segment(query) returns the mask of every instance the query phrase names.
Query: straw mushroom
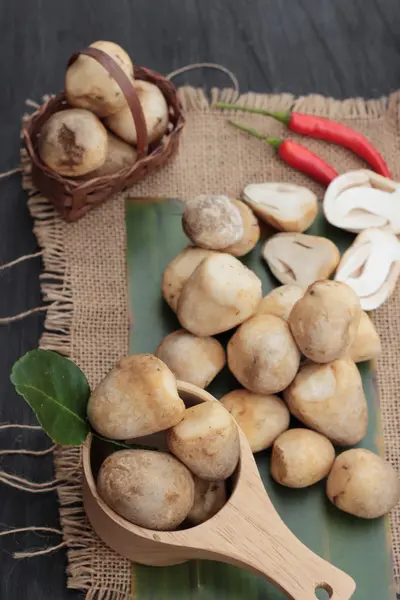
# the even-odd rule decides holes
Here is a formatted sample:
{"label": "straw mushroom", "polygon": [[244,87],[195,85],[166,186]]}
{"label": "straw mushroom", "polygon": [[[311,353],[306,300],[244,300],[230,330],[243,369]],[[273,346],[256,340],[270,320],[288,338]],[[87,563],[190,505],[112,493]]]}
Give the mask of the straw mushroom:
{"label": "straw mushroom", "polygon": [[279,484],[293,488],[302,488],[310,486],[327,476],[335,460],[335,451],[331,442],[323,435],[307,429],[297,428],[283,432],[274,442],[271,458],[271,475]]}
{"label": "straw mushroom", "polygon": [[125,169],[127,169],[133,166],[137,159],[137,153],[135,148],[124,142],[109,132],[107,132],[107,153],[105,161],[101,167],[89,173],[85,178],[101,177],[104,176],[113,175]]}
{"label": "straw mushroom", "polygon": [[103,436],[113,439],[120,440],[143,436],[162,431],[177,424],[182,418],[186,407],[178,394],[175,376],[163,362],[151,354],[136,354],[121,358],[117,365],[113,368],[97,386],[89,398],[87,410],[88,418],[94,429]]}
{"label": "straw mushroom", "polygon": [[179,297],[186,282],[200,263],[206,258],[213,255],[213,251],[200,248],[187,247],[170,262],[163,273],[162,282],[162,293],[164,298],[174,312],[177,311]]}
{"label": "straw mushroom", "polygon": [[291,311],[294,305],[303,295],[304,291],[301,287],[294,284],[285,284],[274,289],[262,299],[256,314],[271,314],[281,318],[287,322]]}
{"label": "straw mushroom", "polygon": [[400,274],[400,243],[396,236],[391,232],[378,229],[366,229],[359,234],[349,248],[343,255],[335,276],[336,280],[345,283],[353,289],[360,299],[362,309],[367,311],[376,309],[384,303],[393,292]]}
{"label": "straw mushroom", "polygon": [[239,210],[242,220],[244,233],[241,239],[237,242],[225,248],[224,251],[238,257],[243,256],[253,250],[260,238],[260,229],[258,221],[253,212],[247,205],[240,201],[235,199],[230,200]]}
{"label": "straw mushroom", "polygon": [[220,403],[229,411],[247,438],[253,453],[255,453],[270,447],[276,438],[289,427],[290,415],[289,411],[285,404],[278,396],[257,394],[251,392],[245,389],[237,389],[227,394],[220,399]]}
{"label": "straw mushroom", "polygon": [[251,184],[246,186],[243,193],[243,199],[253,210],[259,217],[276,229],[289,232],[302,232],[309,228],[317,216],[318,210],[318,203],[316,195],[309,189],[295,184],[268,182],[269,183]]}
{"label": "straw mushroom", "polygon": [[108,141],[106,129],[98,118],[92,112],[82,109],[68,109],[53,114],[45,123],[41,130],[39,138],[39,153],[42,160],[46,165],[61,175],[72,177],[84,175],[101,167],[106,160],[108,149]]}
{"label": "straw mushroom", "polygon": [[316,280],[329,278],[339,262],[340,256],[338,248],[329,240],[325,238],[298,233],[279,233],[268,239],[263,248],[262,255],[275,277],[283,284],[289,283],[298,285],[304,289]]}
{"label": "straw mushroom", "polygon": [[223,253],[216,253],[201,262],[186,283],[179,297],[177,314],[182,327],[194,334],[200,336],[209,336],[229,330],[243,322],[255,313],[261,300],[261,281],[254,273],[233,256]]}
{"label": "straw mushroom", "polygon": [[[126,99],[119,86],[100,63],[95,59],[89,56],[81,54],[67,69],[65,77],[65,94],[70,105],[87,109],[103,118],[118,112],[126,106]],[[90,47],[96,48],[104,52],[118,64],[132,82],[134,78],[132,61],[126,52],[117,44],[107,41],[98,41],[91,44]]]}
{"label": "straw mushroom", "polygon": [[208,481],[219,481],[224,480],[231,476],[238,463],[240,450],[237,426],[229,412],[216,400],[199,404],[185,410],[182,421],[167,432],[167,441],[170,451],[197,476]]}
{"label": "straw mushroom", "polygon": [[300,353],[293,338],[287,323],[274,315],[259,315],[251,318],[241,325],[229,341],[227,351],[229,368],[234,375],[245,388],[255,393],[267,395],[277,393],[285,389],[293,380],[298,370],[300,362]]}
{"label": "straw mushroom", "polygon": [[355,340],[361,316],[361,309],[359,299],[353,290],[345,284],[329,280],[316,282],[308,287],[304,295],[294,306],[289,316],[288,322],[295,340],[302,353],[308,358],[317,363],[326,363],[345,355]]}
{"label": "straw mushroom", "polygon": [[189,525],[196,526],[206,521],[216,514],[223,507],[226,502],[226,490],[224,481],[206,481],[195,476],[193,476],[194,482],[194,503],[187,516],[187,521]]}
{"label": "straw mushroom", "polygon": [[328,478],[326,488],[328,497],[333,504],[341,510],[356,516],[367,519],[377,518],[386,514],[396,506],[400,499],[400,483],[398,475],[391,465],[379,456],[368,450],[360,448],[356,448],[344,452],[337,457]]}
{"label": "straw mushroom", "polygon": [[337,177],[331,182],[326,191],[323,202],[323,209],[327,220],[336,227],[356,233],[371,227],[387,228],[396,233],[400,233],[400,210],[399,206],[400,198],[399,184],[372,171],[365,170],[351,171]]}
{"label": "straw mushroom", "polygon": [[284,392],[284,398],[292,414],[305,425],[323,434],[336,444],[345,446],[356,444],[365,436],[368,422],[368,411],[366,399],[363,390],[361,377],[356,365],[350,358],[342,358],[325,365],[315,364],[308,361],[302,364],[298,373],[291,384]]}
{"label": "straw mushroom", "polygon": [[174,530],[184,521],[192,507],[194,500],[194,482],[190,471],[174,457],[167,453],[147,450],[123,450],[114,453],[106,458],[100,469],[97,482],[97,490],[102,499],[117,513],[129,521],[139,526],[154,530]]}
{"label": "straw mushroom", "polygon": [[242,240],[244,233],[244,227],[243,222],[239,208],[227,196],[205,195],[201,195],[187,201],[185,204],[182,219],[182,225],[185,233],[194,244],[201,247],[216,250],[222,250]]}
{"label": "straw mushroom", "polygon": [[360,322],[355,339],[349,349],[348,353],[354,362],[359,362],[372,360],[378,358],[381,352],[381,344],[379,336],[373,323],[366,312],[362,311]]}
{"label": "straw mushroom", "polygon": [[[152,143],[161,139],[167,131],[169,122],[169,112],[168,105],[164,96],[160,89],[155,85],[146,81],[138,80],[133,83],[142,108],[147,130],[148,142]],[[125,106],[122,110],[106,118],[105,123],[107,127],[122,139],[130,144],[137,144],[137,136],[136,127],[129,106]]]}
{"label": "straw mushroom", "polygon": [[207,387],[224,366],[226,361],[225,356],[225,352],[220,342],[211,337],[198,337],[182,329],[180,329],[168,335],[162,340],[157,349],[155,355],[169,367],[178,380],[184,381],[195,385],[203,389]]}

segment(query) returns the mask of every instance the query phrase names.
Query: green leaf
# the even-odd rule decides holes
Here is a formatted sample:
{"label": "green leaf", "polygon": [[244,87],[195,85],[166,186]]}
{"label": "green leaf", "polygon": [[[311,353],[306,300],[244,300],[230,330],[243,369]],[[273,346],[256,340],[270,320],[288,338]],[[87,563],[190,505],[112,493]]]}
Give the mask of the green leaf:
{"label": "green leaf", "polygon": [[40,424],[49,437],[55,442],[62,445],[80,445],[84,440],[91,429],[86,416],[86,410],[90,392],[88,381],[82,371],[70,360],[52,351],[37,349],[29,352],[22,357],[14,364],[11,374],[11,380],[16,390],[27,402],[35,413]]}

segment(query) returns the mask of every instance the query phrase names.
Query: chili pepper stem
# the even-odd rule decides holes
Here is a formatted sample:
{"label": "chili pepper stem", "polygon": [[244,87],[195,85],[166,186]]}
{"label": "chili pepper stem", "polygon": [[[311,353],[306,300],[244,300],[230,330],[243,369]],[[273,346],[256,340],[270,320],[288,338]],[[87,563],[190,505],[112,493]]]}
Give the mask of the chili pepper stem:
{"label": "chili pepper stem", "polygon": [[242,131],[247,133],[252,136],[267,142],[277,150],[278,150],[283,140],[281,138],[269,137],[264,135],[258,131],[254,129],[240,124],[234,121],[230,120],[228,122],[233,126],[238,129]]}
{"label": "chili pepper stem", "polygon": [[217,103],[215,107],[223,109],[240,110],[244,112],[252,113],[271,117],[281,122],[286,125],[288,125],[290,120],[291,115],[291,111],[273,112],[267,111],[263,109],[252,108],[243,106],[226,103]]}

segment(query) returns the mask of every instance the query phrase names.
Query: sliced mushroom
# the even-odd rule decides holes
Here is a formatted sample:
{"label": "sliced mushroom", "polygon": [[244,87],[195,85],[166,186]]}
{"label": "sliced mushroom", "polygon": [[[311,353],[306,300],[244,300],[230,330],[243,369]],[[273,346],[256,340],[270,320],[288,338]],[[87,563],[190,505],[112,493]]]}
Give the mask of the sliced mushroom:
{"label": "sliced mushroom", "polygon": [[244,232],[243,221],[238,207],[234,205],[230,199],[226,196],[220,195],[201,195],[186,201],[182,218],[182,225],[185,233],[194,244],[201,247],[214,250],[222,250],[242,239]]}
{"label": "sliced mushroom", "polygon": [[323,202],[323,209],[326,217],[329,222],[339,228],[356,233],[368,228],[377,227],[390,229],[396,233],[400,233],[400,184],[368,170],[359,170],[346,173],[335,178],[328,187]]}
{"label": "sliced mushroom", "polygon": [[263,248],[262,254],[272,272],[282,284],[293,283],[305,289],[315,281],[329,278],[339,262],[340,256],[338,248],[329,240],[325,238],[298,233],[279,233],[268,239]]}
{"label": "sliced mushroom", "polygon": [[354,362],[359,362],[372,360],[378,358],[381,353],[381,344],[379,336],[372,321],[366,312],[362,311],[360,321],[355,339],[348,351],[349,355]]}
{"label": "sliced mushroom", "polygon": [[186,282],[200,263],[206,258],[214,254],[213,251],[201,248],[187,247],[170,262],[163,273],[162,284],[162,293],[164,298],[174,312],[176,312],[180,295],[183,288]]}
{"label": "sliced mushroom", "polygon": [[277,316],[286,321],[288,320],[291,311],[296,302],[304,295],[304,291],[300,286],[293,284],[285,284],[274,289],[262,299],[256,314],[269,314]]}
{"label": "sliced mushroom", "polygon": [[260,229],[258,221],[253,212],[246,204],[233,198],[231,201],[239,210],[242,220],[244,233],[240,240],[232,245],[224,249],[224,251],[238,257],[243,256],[253,250],[257,243],[260,237]]}
{"label": "sliced mushroom", "polygon": [[317,216],[318,210],[318,203],[316,195],[307,188],[293,184],[268,182],[270,183],[252,184],[245,187],[243,194],[243,199],[253,210],[258,216],[278,230],[292,232],[302,232],[309,228]]}
{"label": "sliced mushroom", "polygon": [[358,235],[351,246],[343,255],[336,273],[335,279],[345,283],[354,290],[360,299],[362,309],[367,311],[376,309],[386,301],[393,292],[400,273],[400,242],[394,234],[388,231],[370,228],[363,231]]}
{"label": "sliced mushroom", "polygon": [[187,281],[179,297],[177,314],[183,328],[198,336],[211,336],[228,330],[242,323],[255,313],[261,300],[261,281],[255,274],[232,255],[224,253],[215,253],[211,256],[203,260]]}

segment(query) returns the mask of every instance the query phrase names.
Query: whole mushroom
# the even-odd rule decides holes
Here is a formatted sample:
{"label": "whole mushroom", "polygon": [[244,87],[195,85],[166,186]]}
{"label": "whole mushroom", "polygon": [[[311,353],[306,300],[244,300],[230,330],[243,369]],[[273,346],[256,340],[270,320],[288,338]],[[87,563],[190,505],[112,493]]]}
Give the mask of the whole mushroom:
{"label": "whole mushroom", "polygon": [[254,249],[260,237],[260,229],[258,221],[253,212],[247,205],[240,201],[235,199],[230,200],[239,210],[242,219],[243,229],[243,235],[239,241],[224,249],[224,251],[237,257],[244,256]]}
{"label": "whole mushroom", "polygon": [[182,224],[184,231],[191,241],[197,246],[213,250],[223,250],[242,240],[244,233],[244,227],[240,209],[227,196],[219,195],[201,195],[188,200],[185,204],[182,219]]}
{"label": "whole mushroom", "polygon": [[107,137],[108,145],[105,161],[99,168],[92,171],[84,178],[86,179],[96,177],[101,177],[115,174],[125,169],[127,169],[133,166],[137,159],[137,153],[135,148],[124,142],[114,135],[107,131]]}
{"label": "whole mushroom", "polygon": [[195,526],[200,524],[206,521],[216,514],[224,505],[226,502],[226,489],[224,481],[206,481],[195,476],[193,476],[194,482],[194,502],[187,516],[187,521],[190,525]]}
{"label": "whole mushroom", "polygon": [[[164,96],[160,89],[155,85],[146,81],[139,80],[135,80],[133,84],[142,108],[147,130],[148,143],[152,143],[161,139],[167,130],[169,122],[169,114],[168,105]],[[130,144],[137,144],[137,136],[136,127],[129,106],[125,106],[118,112],[114,113],[105,119],[106,126],[123,140]]]}
{"label": "whole mushroom", "polygon": [[61,175],[72,177],[81,176],[100,168],[104,163],[107,157],[108,147],[107,131],[99,119],[90,111],[82,109],[67,109],[53,114],[45,123],[40,131],[39,142],[39,153],[42,160],[46,165]]}
{"label": "whole mushroom", "polygon": [[187,281],[179,297],[177,314],[183,328],[198,336],[211,336],[231,329],[243,322],[255,313],[261,300],[261,281],[255,274],[232,255],[223,253],[216,253],[201,262]]}
{"label": "whole mushroom", "polygon": [[285,389],[293,380],[299,368],[300,360],[300,354],[289,328],[285,321],[273,315],[258,315],[249,319],[239,327],[228,343],[227,351],[229,368],[239,382],[247,389],[255,393],[267,395],[277,393]]}
{"label": "whole mushroom", "polygon": [[300,286],[293,284],[285,284],[274,289],[265,296],[262,300],[257,311],[257,314],[271,314],[281,318],[287,322],[292,309],[296,302],[304,295],[304,291]]}
{"label": "whole mushroom", "polygon": [[123,357],[96,387],[89,398],[87,410],[88,419],[95,430],[102,435],[111,439],[120,440],[139,437],[162,431],[179,423],[184,414],[185,406],[178,394],[176,378],[170,370],[161,360],[150,354],[137,354]]}
{"label": "whole mushroom", "polygon": [[358,448],[345,451],[337,457],[328,478],[326,488],[328,497],[333,504],[341,510],[359,517],[367,519],[378,518],[389,512],[400,501],[400,483],[398,475],[391,465],[369,450]]}
{"label": "whole mushroom", "polygon": [[359,299],[353,290],[345,284],[329,280],[316,282],[308,287],[304,295],[294,306],[289,316],[288,322],[295,340],[302,353],[308,358],[317,363],[327,363],[345,355],[356,338],[361,316],[361,308]]}
{"label": "whole mushroom", "polygon": [[356,362],[369,361],[378,358],[381,352],[381,344],[379,336],[373,323],[366,312],[362,311],[359,327],[358,327],[355,339],[351,345],[348,352],[350,357]]}
{"label": "whole mushroom", "polygon": [[206,388],[224,366],[226,361],[225,352],[219,341],[211,337],[198,337],[182,329],[180,329],[166,336],[161,342],[156,350],[155,355],[169,367],[178,380],[188,382],[201,388]]}
{"label": "whole mushroom", "polygon": [[[82,53],[67,69],[65,77],[65,92],[67,100],[71,106],[87,109],[103,118],[118,112],[126,106],[126,99],[120,87],[97,60]],[[117,63],[133,83],[134,77],[132,61],[126,52],[117,44],[107,41],[96,41],[89,46],[104,52]]]}
{"label": "whole mushroom", "polygon": [[245,389],[237,389],[227,394],[220,399],[220,403],[229,411],[238,424],[245,435],[250,445],[252,452],[255,453],[270,447],[276,438],[289,427],[290,415],[288,408],[285,404],[278,396],[257,394],[251,392]]}
{"label": "whole mushroom", "polygon": [[296,418],[307,426],[323,434],[336,444],[344,446],[356,444],[362,440],[366,433],[368,422],[368,409],[360,374],[354,362],[349,358],[342,358],[327,364],[315,364],[309,361],[302,364],[299,371],[293,381],[283,393],[285,401],[290,411]]}

